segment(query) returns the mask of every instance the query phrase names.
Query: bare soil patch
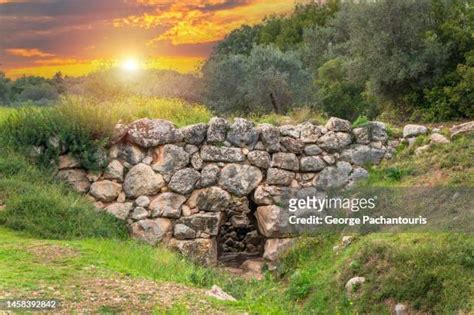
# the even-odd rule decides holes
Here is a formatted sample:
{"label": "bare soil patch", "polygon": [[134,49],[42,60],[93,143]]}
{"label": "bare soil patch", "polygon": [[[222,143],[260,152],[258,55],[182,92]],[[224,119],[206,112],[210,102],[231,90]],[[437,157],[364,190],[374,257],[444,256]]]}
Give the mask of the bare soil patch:
{"label": "bare soil patch", "polygon": [[190,314],[229,314],[216,308],[205,295],[205,290],[174,283],[158,283],[151,280],[130,278],[116,274],[108,277],[88,275],[79,279],[76,283],[70,283],[60,286],[43,286],[37,290],[26,292],[0,290],[0,298],[56,299],[60,301],[60,308],[47,314],[70,314],[78,312],[83,313],[98,313],[151,314],[154,309],[165,310],[176,304],[186,308]]}
{"label": "bare soil patch", "polygon": [[39,262],[44,264],[53,263],[62,260],[79,256],[79,251],[73,248],[64,246],[60,246],[51,244],[37,244],[30,246],[26,249],[30,254],[34,255]]}

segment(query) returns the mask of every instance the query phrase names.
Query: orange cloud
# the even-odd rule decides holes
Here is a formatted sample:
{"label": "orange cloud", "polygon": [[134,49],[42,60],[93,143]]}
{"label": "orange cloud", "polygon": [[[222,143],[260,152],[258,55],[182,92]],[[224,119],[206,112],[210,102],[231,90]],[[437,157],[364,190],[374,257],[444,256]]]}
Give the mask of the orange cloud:
{"label": "orange cloud", "polygon": [[[212,42],[222,39],[226,34],[243,24],[254,24],[270,13],[275,14],[287,13],[293,9],[295,3],[291,0],[276,0],[269,4],[268,1],[259,0],[249,1],[239,5],[231,7],[225,7],[230,1],[222,0],[213,0],[209,1],[201,0],[194,0],[183,2],[174,2],[163,0],[137,0],[138,4],[157,5],[157,12],[150,13],[146,13],[140,16],[131,16],[113,21],[114,27],[132,26],[144,28],[148,29],[156,27],[165,27],[166,30],[148,43],[150,46],[160,41],[170,41],[173,45],[190,44],[196,44]],[[161,8],[162,5],[168,5],[165,9]]]}
{"label": "orange cloud", "polygon": [[17,56],[30,58],[31,57],[43,57],[41,58],[47,57],[51,57],[55,55],[48,53],[47,53],[35,48],[33,49],[13,48],[11,49],[6,49],[7,53],[13,56]]}
{"label": "orange cloud", "polygon": [[54,58],[52,59],[40,60],[36,60],[35,63],[39,65],[47,66],[52,65],[67,65],[79,63],[80,61],[74,58]]}

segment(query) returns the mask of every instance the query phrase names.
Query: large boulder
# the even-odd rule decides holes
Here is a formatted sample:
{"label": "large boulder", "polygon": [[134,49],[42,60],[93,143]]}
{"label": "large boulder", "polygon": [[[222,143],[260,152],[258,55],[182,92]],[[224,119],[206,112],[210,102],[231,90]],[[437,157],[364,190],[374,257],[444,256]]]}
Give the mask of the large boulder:
{"label": "large boulder", "polygon": [[383,158],[386,152],[386,149],[379,149],[371,147],[367,145],[357,144],[342,152],[341,157],[342,160],[358,165],[362,166],[368,163],[374,164],[378,164]]}
{"label": "large boulder", "polygon": [[209,239],[180,240],[172,239],[168,244],[169,246],[179,251],[183,255],[191,259],[197,263],[212,266],[217,264],[217,243],[214,237]]}
{"label": "large boulder", "polygon": [[162,119],[153,119],[143,118],[130,124],[127,136],[127,140],[130,142],[145,148],[151,147],[163,144],[174,143],[182,141],[183,137],[182,133],[170,122]]}
{"label": "large boulder", "polygon": [[204,236],[203,233],[209,236],[216,236],[218,233],[222,218],[222,213],[218,212],[208,212],[204,213],[200,213],[194,214],[190,216],[185,217],[181,217],[177,222],[177,224],[183,224],[187,226],[196,231],[197,237]]}
{"label": "large boulder", "polygon": [[124,167],[122,163],[120,161],[116,160],[112,160],[108,165],[105,171],[104,176],[105,179],[111,179],[121,181],[123,181],[124,173]]}
{"label": "large boulder", "polygon": [[196,238],[196,231],[186,225],[179,223],[174,226],[174,230],[173,234],[175,238],[181,240],[188,239],[192,239]]}
{"label": "large boulder", "polygon": [[305,145],[303,141],[290,137],[284,137],[281,139],[281,143],[285,149],[289,152],[293,153],[300,154],[302,153],[305,147]]}
{"label": "large boulder", "polygon": [[405,125],[403,129],[403,137],[406,138],[411,137],[415,137],[420,135],[427,134],[428,130],[426,126],[421,125],[407,124],[409,125]]}
{"label": "large boulder", "polygon": [[181,133],[183,134],[184,140],[185,142],[189,144],[198,145],[202,143],[205,139],[207,132],[208,128],[206,124],[200,123],[201,124],[197,124],[181,128]]}
{"label": "large boulder", "polygon": [[353,129],[353,133],[355,137],[356,142],[359,144],[368,144],[371,142],[370,135],[370,131],[368,127],[366,126],[362,127],[358,127]]}
{"label": "large boulder", "polygon": [[146,155],[144,151],[138,146],[133,144],[127,143],[121,143],[118,147],[118,158],[130,164],[135,165],[139,163],[144,159]]}
{"label": "large boulder", "polygon": [[201,158],[199,152],[195,152],[191,157],[191,165],[194,169],[199,170],[200,170],[203,168],[204,162]]}
{"label": "large boulder", "polygon": [[268,261],[273,262],[277,261],[280,258],[289,250],[294,242],[294,239],[287,238],[285,239],[267,239],[265,243],[264,250],[263,258]]}
{"label": "large boulder", "polygon": [[350,132],[352,128],[351,124],[349,121],[334,117],[331,117],[328,121],[325,126],[328,130],[338,132]]}
{"label": "large boulder", "polygon": [[70,169],[68,170],[60,170],[57,175],[58,179],[64,181],[68,184],[75,190],[80,193],[87,193],[89,190],[91,184],[87,176],[87,174],[84,170],[74,169]]}
{"label": "large boulder", "polygon": [[170,236],[171,232],[172,224],[169,219],[161,218],[155,219],[148,219],[139,221],[131,224],[130,228],[131,236],[136,239],[144,241],[151,245],[155,245],[159,242]]}
{"label": "large boulder", "polygon": [[99,181],[93,183],[90,188],[90,194],[100,201],[106,202],[110,202],[117,199],[123,187],[119,184],[108,180],[103,180]]}
{"label": "large boulder", "polygon": [[301,171],[310,172],[315,172],[319,171],[323,169],[327,166],[323,159],[321,157],[317,156],[308,156],[306,157],[302,157],[300,161],[300,165]]}
{"label": "large boulder", "polygon": [[186,197],[182,195],[170,192],[166,192],[161,194],[150,203],[149,208],[151,209],[153,218],[155,217],[179,218],[181,215],[182,206],[186,200]]}
{"label": "large boulder", "polygon": [[139,196],[134,202],[136,206],[140,207],[144,207],[145,208],[149,206],[150,202],[150,198],[146,196]]}
{"label": "large boulder", "polygon": [[286,136],[291,137],[296,139],[300,137],[300,130],[297,126],[291,125],[284,125],[279,127],[280,132],[281,136]]}
{"label": "large boulder", "polygon": [[267,172],[266,182],[270,185],[276,185],[289,186],[295,177],[295,173],[290,171],[285,170],[276,168],[269,168]]}
{"label": "large boulder", "polygon": [[284,237],[289,235],[290,229],[287,215],[288,210],[282,208],[276,205],[269,205],[267,206],[262,206],[258,207],[256,212],[256,216],[258,223],[258,227],[261,234],[268,238],[279,238]]}
{"label": "large boulder", "polygon": [[361,167],[357,167],[353,169],[353,170],[350,177],[350,181],[351,183],[355,183],[362,180],[366,179],[370,176],[369,175],[368,171]]}
{"label": "large boulder", "polygon": [[157,194],[160,190],[165,184],[163,177],[159,174],[155,173],[150,166],[141,163],[131,168],[127,174],[124,181],[123,188],[126,195],[130,198],[134,198],[138,197],[142,195],[152,195]]}
{"label": "large boulder", "polygon": [[340,161],[334,166],[327,167],[319,173],[319,175],[316,180],[315,184],[316,188],[326,191],[327,190],[340,189],[344,187],[348,182],[350,178],[350,174],[352,170],[352,166],[348,163],[343,161]]}
{"label": "large boulder", "polygon": [[233,123],[230,127],[227,134],[227,140],[232,144],[239,147],[246,147],[253,148],[258,140],[258,134],[257,130],[254,126],[254,123],[245,119],[241,118],[236,118]]}
{"label": "large boulder", "polygon": [[472,121],[458,125],[453,126],[450,130],[451,136],[451,138],[455,137],[459,135],[466,134],[474,133],[474,121]]}
{"label": "large boulder", "polygon": [[298,171],[299,169],[299,162],[297,156],[293,153],[287,153],[279,152],[281,153],[277,153],[273,154],[272,159],[271,167],[285,169],[285,170]]}
{"label": "large boulder", "polygon": [[430,139],[432,143],[441,144],[449,144],[450,142],[449,138],[448,140],[444,135],[438,133],[434,133],[430,135]]}
{"label": "large boulder", "polygon": [[352,138],[350,134],[342,132],[338,132],[330,131],[324,135],[320,138],[318,140],[317,144],[323,149],[329,151],[338,151],[349,145],[352,141]]}
{"label": "large boulder", "polygon": [[197,197],[197,208],[201,211],[217,212],[226,210],[231,200],[231,197],[229,193],[219,187],[212,187],[200,190],[200,192]]}
{"label": "large boulder", "polygon": [[306,145],[304,149],[304,153],[307,155],[312,156],[321,154],[323,152],[321,148],[318,145],[314,144],[309,144],[311,145]]}
{"label": "large boulder", "polygon": [[169,144],[159,147],[154,150],[154,162],[152,165],[152,169],[162,174],[166,174],[168,175],[176,171],[185,167],[189,164],[190,158],[190,154],[185,151],[182,147],[170,144]]}
{"label": "large boulder", "polygon": [[298,124],[298,128],[300,131],[300,139],[305,143],[315,143],[321,135],[322,134],[320,128],[310,122],[306,122],[299,125]]}
{"label": "large boulder", "polygon": [[219,180],[219,186],[233,194],[237,196],[244,196],[248,194],[257,187],[263,178],[261,171],[257,167],[246,165],[233,164],[229,164],[222,169],[221,174]]}
{"label": "large boulder", "polygon": [[268,124],[262,124],[257,127],[257,131],[260,135],[260,138],[263,144],[268,152],[276,152],[280,150],[280,132],[278,128],[272,125]]}
{"label": "large boulder", "polygon": [[146,219],[149,215],[148,211],[143,207],[139,207],[141,206],[134,208],[130,215],[130,218],[135,221]]}
{"label": "large boulder", "polygon": [[65,169],[78,168],[80,167],[80,163],[76,158],[69,154],[65,155],[63,155],[59,156],[59,162],[58,169],[61,170]]}
{"label": "large boulder", "polygon": [[120,142],[127,136],[128,130],[128,126],[119,123],[115,125],[111,136],[110,141],[111,144],[115,144]]}
{"label": "large boulder", "polygon": [[199,187],[203,188],[211,186],[216,184],[218,180],[220,172],[220,168],[217,165],[213,164],[209,164],[205,166],[204,166],[201,172],[201,178],[199,183]]}
{"label": "large boulder", "polygon": [[254,202],[258,205],[264,205],[281,204],[284,200],[288,200],[293,193],[293,189],[286,187],[277,186],[269,185],[259,185],[255,190],[253,198]]}
{"label": "large boulder", "polygon": [[349,297],[353,297],[354,295],[362,284],[366,281],[365,277],[361,277],[357,276],[350,279],[345,285],[346,292],[348,296]]}
{"label": "large boulder", "polygon": [[247,214],[251,212],[250,208],[249,207],[249,201],[247,197],[233,197],[228,208],[227,210],[226,208],[226,215],[243,214]]}
{"label": "large boulder", "polygon": [[181,194],[187,194],[192,192],[195,188],[200,178],[200,173],[192,168],[186,168],[178,171],[172,176],[168,186],[171,190]]}
{"label": "large boulder", "polygon": [[223,143],[226,139],[226,134],[229,127],[229,124],[224,118],[214,117],[209,121],[209,126],[207,132],[207,142],[210,143]]}
{"label": "large boulder", "polygon": [[386,127],[385,123],[376,121],[373,121],[369,122],[368,127],[370,130],[370,137],[371,141],[377,141],[386,142],[388,139],[387,127]]}
{"label": "large boulder", "polygon": [[245,156],[243,155],[242,150],[237,148],[223,147],[204,145],[201,149],[201,157],[203,161],[214,162],[227,162],[232,163],[241,162],[245,160]]}
{"label": "large boulder", "polygon": [[257,151],[252,151],[248,153],[247,157],[249,161],[251,164],[260,168],[266,169],[270,167],[271,157],[269,153],[265,151],[259,150],[255,150]]}
{"label": "large boulder", "polygon": [[119,219],[124,220],[127,218],[130,212],[133,208],[133,204],[131,202],[121,203],[117,202],[109,205],[105,208],[105,211],[113,215]]}

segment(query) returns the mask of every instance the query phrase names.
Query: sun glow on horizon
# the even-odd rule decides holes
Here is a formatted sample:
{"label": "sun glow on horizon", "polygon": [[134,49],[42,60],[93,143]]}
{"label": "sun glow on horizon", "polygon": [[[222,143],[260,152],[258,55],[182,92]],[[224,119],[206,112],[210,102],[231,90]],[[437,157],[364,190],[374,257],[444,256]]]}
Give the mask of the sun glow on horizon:
{"label": "sun glow on horizon", "polygon": [[131,58],[127,58],[122,61],[121,60],[120,67],[121,69],[127,72],[135,72],[139,70],[140,70],[141,66],[140,62],[135,58],[129,57]]}

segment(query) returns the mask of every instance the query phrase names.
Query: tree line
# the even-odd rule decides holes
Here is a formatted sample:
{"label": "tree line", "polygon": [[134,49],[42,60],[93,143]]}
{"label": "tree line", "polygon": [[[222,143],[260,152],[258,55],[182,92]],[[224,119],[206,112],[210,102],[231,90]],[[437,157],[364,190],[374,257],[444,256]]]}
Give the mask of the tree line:
{"label": "tree line", "polygon": [[218,112],[269,112],[284,113],[298,106],[309,106],[318,111],[349,119],[362,115],[373,118],[383,113],[402,119],[436,121],[474,117],[474,37],[474,7],[469,0],[381,0],[364,3],[341,3],[333,0],[322,6],[315,3],[299,4],[290,16],[268,16],[262,23],[252,26],[245,25],[227,35],[225,39],[217,44],[212,54],[202,67],[205,102]]}

